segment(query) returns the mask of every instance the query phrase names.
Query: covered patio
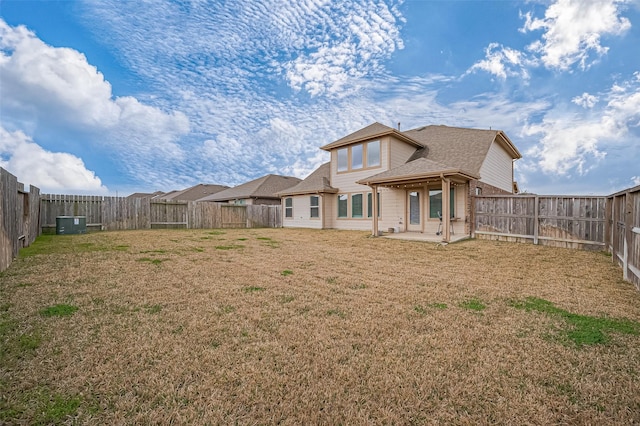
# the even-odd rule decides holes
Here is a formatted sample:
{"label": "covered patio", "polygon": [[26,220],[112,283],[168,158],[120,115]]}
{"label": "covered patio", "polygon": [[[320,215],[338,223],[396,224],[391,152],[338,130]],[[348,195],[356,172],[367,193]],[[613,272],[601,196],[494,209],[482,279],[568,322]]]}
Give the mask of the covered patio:
{"label": "covered patio", "polygon": [[[373,211],[377,211],[378,205],[378,190],[382,187],[400,191],[408,191],[407,194],[411,194],[414,189],[416,193],[415,202],[409,196],[405,211],[405,218],[406,228],[398,233],[381,233],[385,230],[380,228],[379,219],[375,214],[372,220],[372,236],[383,236],[394,238],[442,242],[452,242],[468,238],[468,234],[464,232],[453,233],[453,223],[464,219],[467,214],[466,210],[459,218],[454,217],[451,207],[451,187],[456,185],[468,188],[468,181],[480,178],[472,173],[457,169],[452,169],[426,158],[419,158],[393,169],[358,181],[359,184],[368,185],[372,190],[372,197]],[[430,218],[441,217],[439,233],[427,231],[425,224],[427,218],[426,209],[426,203],[420,200],[419,191],[427,191],[435,185],[441,189],[441,201],[438,216],[434,216],[435,212],[429,211]]]}
{"label": "covered patio", "polygon": [[[391,233],[383,232],[380,236],[386,238],[400,240],[414,241],[418,241],[434,243],[443,243],[443,236],[430,233],[426,233],[407,231],[408,232],[395,233]],[[450,240],[447,242],[452,243],[465,240],[470,238],[470,236],[466,234],[455,234],[450,236]]]}

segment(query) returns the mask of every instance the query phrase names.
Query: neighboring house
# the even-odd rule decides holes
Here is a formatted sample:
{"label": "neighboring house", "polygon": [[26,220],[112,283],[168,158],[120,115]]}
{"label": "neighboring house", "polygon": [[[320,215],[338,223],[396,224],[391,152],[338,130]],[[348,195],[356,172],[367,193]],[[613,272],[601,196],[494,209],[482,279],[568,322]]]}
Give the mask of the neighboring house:
{"label": "neighboring house", "polygon": [[377,122],[320,148],[330,153],[330,162],[324,164],[296,186],[282,192],[283,227],[332,228],[358,230],[371,230],[374,235],[379,235],[379,231],[436,233],[442,220],[441,232],[444,241],[449,241],[451,232],[460,235],[470,233],[471,198],[476,194],[517,193],[513,173],[513,162],[522,156],[503,131],[458,128],[445,126],[426,126],[403,132]]}
{"label": "neighboring house", "polygon": [[164,192],[160,191],[155,191],[157,192],[149,193],[143,193],[139,192],[137,193],[133,193],[126,197],[126,198],[130,199],[135,198],[148,198],[152,199],[156,198],[165,194]]}
{"label": "neighboring house", "polygon": [[187,201],[195,201],[207,196],[219,193],[229,188],[228,186],[213,184],[200,184],[178,191],[172,191],[166,194],[156,197],[156,199],[164,200]]}
{"label": "neighboring house", "polygon": [[285,190],[299,183],[301,180],[294,177],[270,174],[251,181],[219,192],[209,196],[201,198],[197,201],[210,201],[240,205],[255,205],[259,204],[266,205],[279,205],[281,202],[277,192]]}

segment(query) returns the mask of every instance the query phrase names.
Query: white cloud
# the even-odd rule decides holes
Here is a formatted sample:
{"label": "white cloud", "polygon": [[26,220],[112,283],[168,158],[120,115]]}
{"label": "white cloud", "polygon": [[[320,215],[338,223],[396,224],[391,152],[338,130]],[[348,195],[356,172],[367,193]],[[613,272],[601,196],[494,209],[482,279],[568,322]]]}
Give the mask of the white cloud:
{"label": "white cloud", "polygon": [[590,94],[586,92],[582,94],[582,95],[574,97],[572,100],[572,102],[584,108],[593,108],[598,101],[597,97]]}
{"label": "white cloud", "polygon": [[44,193],[79,193],[104,194],[109,192],[94,172],[87,169],[81,159],[68,153],[56,153],[45,150],[21,131],[9,132],[0,126],[0,166],[16,176],[20,182],[38,187]]}
{"label": "white cloud", "polygon": [[403,43],[400,37],[398,23],[402,18],[395,10],[381,3],[373,10],[370,3],[353,3],[342,7],[349,13],[338,13],[325,23],[333,34],[332,38],[317,44],[317,40],[311,39],[304,47],[307,52],[303,52],[294,60],[284,66],[289,85],[296,90],[304,89],[313,96],[323,94],[344,96],[350,89],[357,88],[358,79],[367,75],[378,72],[382,69],[381,60],[387,58],[397,49],[403,49]]}
{"label": "white cloud", "polygon": [[477,62],[467,71],[467,74],[478,70],[482,70],[494,75],[503,80],[509,77],[518,76],[528,81],[529,77],[526,67],[533,64],[532,60],[528,58],[520,51],[503,46],[498,43],[491,43],[485,50],[485,59]]}
{"label": "white cloud", "polygon": [[584,115],[574,112],[549,112],[540,123],[525,126],[523,134],[529,136],[540,135],[539,143],[525,154],[536,160],[536,164],[546,173],[565,175],[574,170],[581,175],[586,173],[606,155],[607,148],[633,142],[628,140],[631,129],[640,126],[640,84],[633,79],[613,86],[609,91],[599,96],[607,100],[607,104],[600,111],[590,111]]}
{"label": "white cloud", "polygon": [[633,186],[637,186],[640,185],[640,176],[634,176],[631,178],[632,184]]}
{"label": "white cloud", "polygon": [[621,35],[631,27],[630,21],[626,18],[620,16],[622,5],[629,2],[624,0],[557,0],[547,8],[544,18],[535,18],[529,13],[525,14],[526,21],[522,30],[523,32],[540,30],[544,31],[541,39],[529,45],[529,50],[540,55],[541,62],[547,67],[566,71],[578,61],[582,69],[589,68],[591,55],[595,54],[597,58],[605,54],[609,49],[601,44],[601,36],[606,35]]}
{"label": "white cloud", "polygon": [[132,96],[114,97],[110,84],[95,66],[88,63],[84,55],[70,48],[53,47],[46,44],[23,26],[11,27],[0,18],[0,85],[2,89],[2,114],[0,124],[12,123],[10,127],[23,129],[31,134],[40,134],[57,131],[83,134],[82,139],[76,138],[68,143],[79,143],[91,145],[94,149],[107,151],[109,156],[118,158],[122,163],[123,167],[144,180],[147,174],[144,166],[182,158],[184,154],[176,140],[189,132],[189,119],[181,112],[167,113],[156,107],[143,104]]}
{"label": "white cloud", "polygon": [[472,65],[467,74],[479,70],[487,72],[503,80],[509,77],[518,77],[529,80],[529,69],[541,66],[567,72],[577,62],[583,70],[589,68],[592,63],[608,52],[608,47],[602,45],[601,40],[602,36],[611,35],[620,36],[632,27],[628,18],[620,16],[624,6],[630,0],[556,0],[546,9],[544,18],[534,18],[531,11],[521,15],[525,20],[524,26],[519,30],[524,33],[542,30],[541,40],[537,40],[527,46],[526,52],[504,46],[498,43],[490,43],[485,50],[485,58]]}

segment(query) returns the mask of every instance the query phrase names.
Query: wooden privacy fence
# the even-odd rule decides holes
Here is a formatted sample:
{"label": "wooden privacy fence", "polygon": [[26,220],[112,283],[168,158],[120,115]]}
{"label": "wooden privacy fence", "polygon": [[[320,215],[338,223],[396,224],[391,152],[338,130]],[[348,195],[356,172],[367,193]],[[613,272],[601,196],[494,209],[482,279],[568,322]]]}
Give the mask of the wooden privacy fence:
{"label": "wooden privacy fence", "polygon": [[481,239],[494,239],[507,241],[528,242],[535,244],[581,249],[598,250],[605,250],[605,217],[607,201],[606,197],[578,196],[501,195],[477,196],[474,204],[472,236]]}
{"label": "wooden privacy fence", "polygon": [[632,282],[640,291],[640,185],[636,187],[608,196],[607,211],[606,236],[607,248],[612,254],[612,259],[622,266],[624,279]]}
{"label": "wooden privacy fence", "polygon": [[148,198],[136,198],[60,195],[46,195],[41,196],[41,221],[43,230],[50,232],[56,228],[56,216],[85,216],[88,230],[125,230],[148,229],[185,228],[191,229],[281,227],[281,206],[253,205],[238,206],[207,202],[161,200],[152,200]]}
{"label": "wooden privacy fence", "polygon": [[30,245],[40,233],[39,220],[39,200],[40,196],[38,187],[30,186],[28,193],[24,189],[24,185],[18,182],[16,177],[0,167],[0,271],[5,270],[17,255],[20,249]]}

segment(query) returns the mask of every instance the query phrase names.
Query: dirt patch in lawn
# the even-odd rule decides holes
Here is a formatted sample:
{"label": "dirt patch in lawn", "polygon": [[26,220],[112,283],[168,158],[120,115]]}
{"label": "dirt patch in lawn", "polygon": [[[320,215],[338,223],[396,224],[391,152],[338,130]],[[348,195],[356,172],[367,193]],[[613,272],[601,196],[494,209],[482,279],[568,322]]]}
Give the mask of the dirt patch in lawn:
{"label": "dirt patch in lawn", "polygon": [[372,238],[360,232],[265,229],[242,230],[192,230],[117,232],[55,237],[39,240],[0,276],[0,423],[42,424],[70,422],[98,424],[148,423],[253,424],[396,424],[419,423],[472,424],[483,423],[514,424],[628,424],[640,422],[640,296],[605,254],[489,241],[469,241],[441,247],[430,243]]}

